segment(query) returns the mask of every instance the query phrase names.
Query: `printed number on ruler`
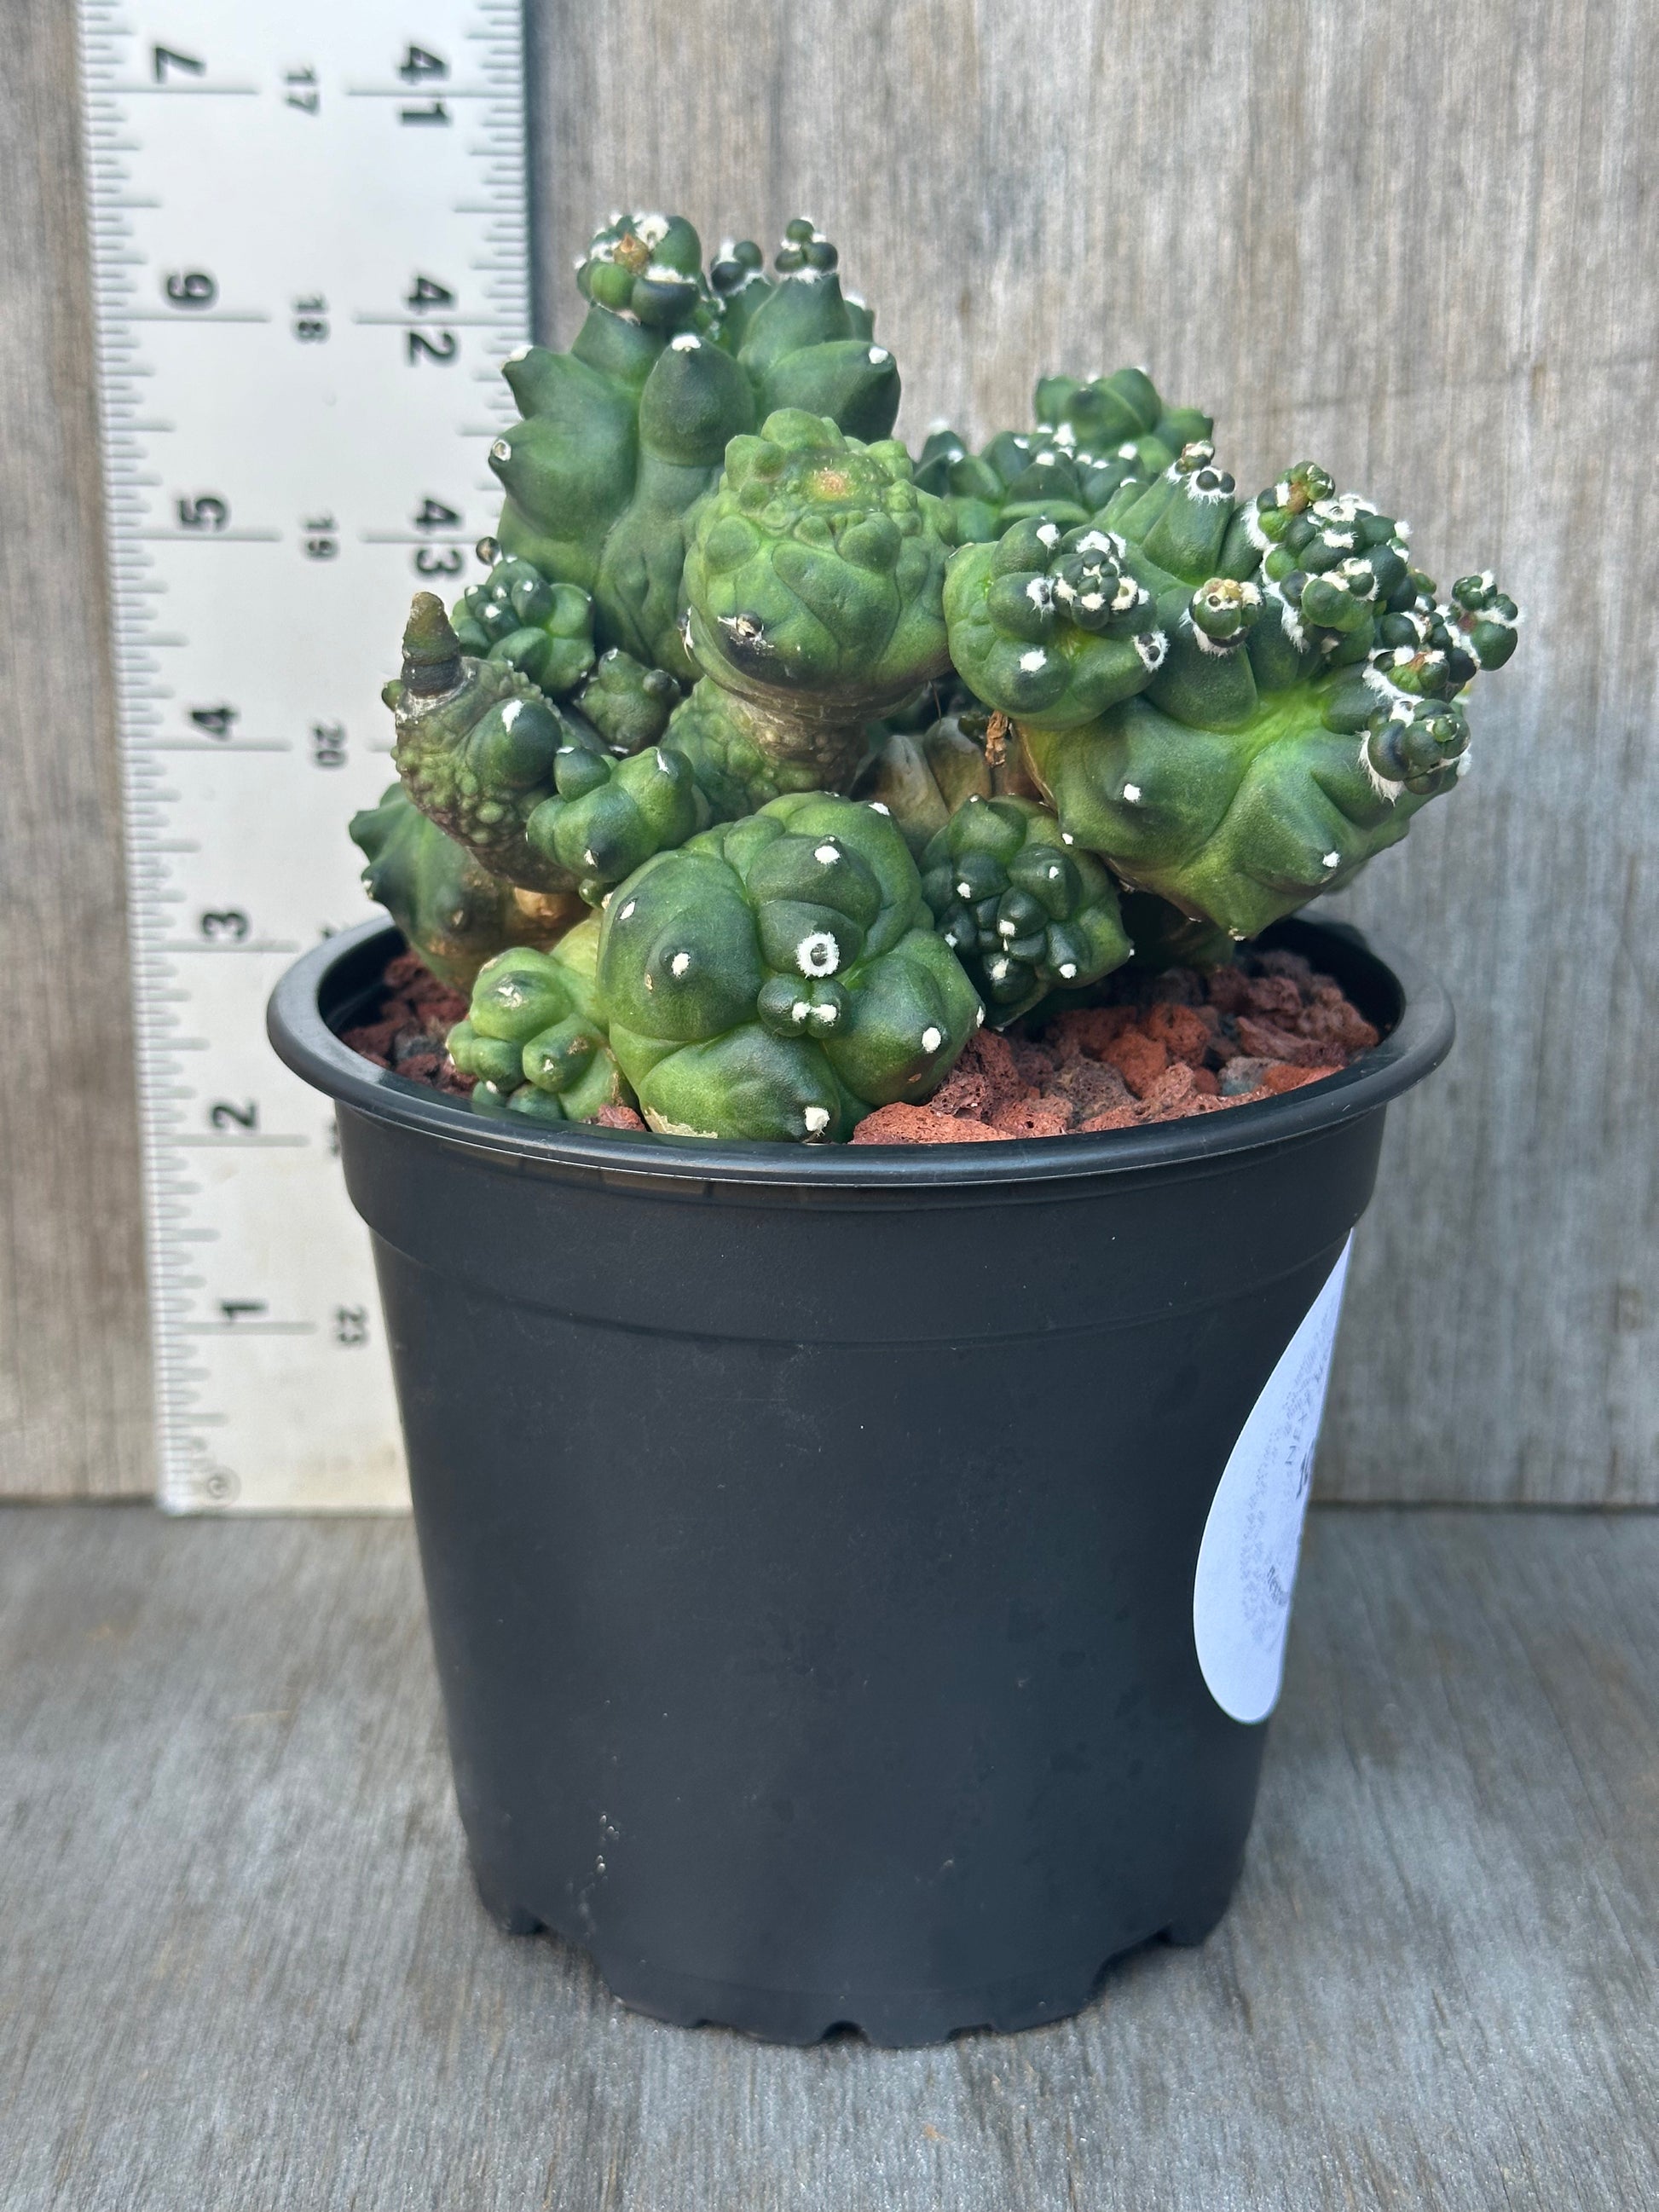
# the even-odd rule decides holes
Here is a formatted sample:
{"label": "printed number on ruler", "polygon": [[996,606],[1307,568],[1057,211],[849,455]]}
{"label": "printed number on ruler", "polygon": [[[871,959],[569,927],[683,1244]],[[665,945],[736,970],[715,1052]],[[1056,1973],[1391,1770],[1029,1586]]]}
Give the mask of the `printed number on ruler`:
{"label": "printed number on ruler", "polygon": [[417,11],[376,0],[166,0],[122,7],[82,0],[83,64],[149,1191],[164,1502],[176,1508],[355,1508],[400,1503],[404,1482],[367,1239],[341,1189],[330,1122],[264,1044],[262,1008],[276,977],[297,952],[368,911],[344,823],[389,781],[390,720],[380,703],[412,588],[455,593],[499,503],[483,454],[513,410],[497,368],[528,331],[521,39],[518,0],[417,0]]}

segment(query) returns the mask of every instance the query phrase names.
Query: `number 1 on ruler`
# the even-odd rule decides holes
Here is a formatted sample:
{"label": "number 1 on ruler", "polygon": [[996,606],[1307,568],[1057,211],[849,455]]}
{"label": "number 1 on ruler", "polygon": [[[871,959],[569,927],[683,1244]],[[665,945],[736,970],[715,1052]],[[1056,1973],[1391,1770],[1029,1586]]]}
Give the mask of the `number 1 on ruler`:
{"label": "number 1 on ruler", "polygon": [[168,0],[164,10],[82,0],[81,13],[147,1177],[164,1502],[174,1507],[361,1508],[402,1502],[402,1465],[365,1232],[350,1212],[313,1097],[276,1064],[263,1040],[263,1002],[295,953],[367,910],[344,823],[389,781],[390,727],[379,704],[411,590],[430,578],[452,594],[499,503],[483,453],[513,411],[496,369],[528,331],[520,26],[516,0],[423,0],[420,40],[384,2]]}

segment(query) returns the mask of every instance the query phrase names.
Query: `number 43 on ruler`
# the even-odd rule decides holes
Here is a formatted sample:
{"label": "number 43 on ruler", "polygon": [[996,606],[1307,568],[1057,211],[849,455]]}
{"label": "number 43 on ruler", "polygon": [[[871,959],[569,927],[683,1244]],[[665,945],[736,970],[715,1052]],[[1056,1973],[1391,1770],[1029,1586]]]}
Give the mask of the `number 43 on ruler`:
{"label": "number 43 on ruler", "polygon": [[513,414],[498,364],[528,333],[521,37],[518,0],[422,0],[419,22],[382,0],[82,2],[83,64],[149,1202],[163,1501],[175,1508],[358,1509],[400,1504],[404,1484],[366,1238],[348,1206],[313,1097],[277,1066],[263,1040],[264,1000],[295,953],[368,911],[344,823],[389,781],[390,723],[379,702],[413,587],[459,592],[473,542],[493,528],[499,498],[483,456]]}

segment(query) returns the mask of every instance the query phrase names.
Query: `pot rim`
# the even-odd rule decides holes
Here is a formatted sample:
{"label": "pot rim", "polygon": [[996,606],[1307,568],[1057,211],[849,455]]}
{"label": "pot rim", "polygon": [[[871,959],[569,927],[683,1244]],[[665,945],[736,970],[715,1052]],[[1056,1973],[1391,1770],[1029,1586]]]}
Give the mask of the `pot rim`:
{"label": "pot rim", "polygon": [[1252,1105],[1132,1129],[956,1146],[811,1146],[757,1140],[675,1139],[650,1133],[528,1124],[521,1117],[485,1118],[464,1102],[375,1066],[344,1043],[325,1017],[325,1004],[343,1008],[375,983],[402,940],[394,925],[380,915],[325,939],[286,970],[268,1001],[267,1035],[277,1055],[295,1074],[340,1104],[439,1141],[526,1164],[600,1171],[605,1180],[672,1179],[702,1184],[785,1186],[823,1190],[1032,1184],[1200,1164],[1312,1135],[1376,1110],[1430,1073],[1451,1050],[1455,1016],[1444,986],[1411,955],[1378,942],[1350,923],[1286,920],[1263,934],[1268,941],[1319,957],[1343,980],[1364,975],[1370,998],[1391,997],[1397,1010],[1381,1042],[1334,1077]]}

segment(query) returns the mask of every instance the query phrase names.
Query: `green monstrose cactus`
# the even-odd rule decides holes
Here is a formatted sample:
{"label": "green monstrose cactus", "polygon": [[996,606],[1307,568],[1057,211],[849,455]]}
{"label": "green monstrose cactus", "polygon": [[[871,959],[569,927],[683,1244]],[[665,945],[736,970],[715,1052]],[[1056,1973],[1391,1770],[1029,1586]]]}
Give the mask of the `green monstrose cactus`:
{"label": "green monstrose cactus", "polygon": [[423,592],[415,598],[404,634],[402,677],[386,689],[397,733],[392,758],[413,802],[492,874],[526,890],[553,894],[575,889],[577,873],[530,842],[526,830],[535,809],[556,793],[555,767],[562,752],[582,745],[583,730],[508,660],[468,657],[436,596]]}
{"label": "green monstrose cactus", "polygon": [[[617,764],[605,738],[634,740],[653,728],[678,686],[612,647],[575,697],[556,703],[525,676],[526,658],[544,638],[520,620],[532,611],[551,617],[557,592],[577,599],[575,586],[538,587],[526,562],[501,561],[450,625],[429,595],[417,599],[406,637],[404,672],[395,702],[398,765],[417,804],[491,872],[549,893],[574,888],[592,901],[655,851],[678,844],[708,821],[736,818],[790,791],[845,787],[870,752],[873,721],[949,670],[942,591],[950,542],[944,507],[913,486],[908,457],[895,441],[866,444],[843,435],[830,418],[786,409],[769,417],[760,434],[732,439],[718,486],[697,507],[684,568],[685,634],[708,673],[664,720],[647,751]],[[482,660],[464,651],[468,636],[490,648]]]}
{"label": "green monstrose cactus", "polygon": [[792,222],[771,271],[751,241],[724,244],[705,271],[697,234],[684,218],[619,213],[597,234],[577,269],[587,315],[568,352],[526,348],[506,369],[524,417],[490,455],[507,495],[485,574],[453,607],[416,599],[392,704],[402,793],[356,818],[372,884],[435,973],[477,985],[453,1048],[483,1110],[579,1119],[631,1095],[659,1131],[790,1141],[842,1140],[876,1106],[929,1097],[978,1020],[1006,1025],[1038,1005],[1077,1006],[1115,967],[1218,966],[1239,941],[1354,875],[1468,766],[1468,688],[1513,652],[1518,611],[1487,573],[1462,577],[1443,599],[1413,562],[1404,527],[1307,462],[1244,501],[1212,450],[1209,416],[1167,404],[1144,370],[1038,381],[1030,428],[998,432],[978,451],[940,428],[915,462],[893,436],[899,374],[861,302],[842,291],[836,248],[805,218]]}
{"label": "green monstrose cactus", "polygon": [[996,544],[966,546],[952,561],[945,593],[954,659],[977,695],[1012,719],[1030,772],[1078,843],[1107,860],[1121,878],[1242,939],[1355,874],[1368,859],[1403,836],[1414,811],[1455,778],[1468,741],[1458,694],[1479,669],[1500,665],[1513,648],[1516,610],[1487,577],[1462,579],[1443,608],[1410,562],[1401,526],[1306,464],[1243,506],[1206,442],[1196,441],[1149,484],[1127,479],[1087,526],[1062,531],[1054,520],[1017,522]]}
{"label": "green monstrose cactus", "polygon": [[665,671],[644,665],[614,647],[601,655],[595,671],[577,696],[580,711],[599,732],[613,753],[625,757],[657,743],[666,730],[671,715],[683,697],[678,685]]}
{"label": "green monstrose cactus", "polygon": [[413,805],[401,784],[392,785],[374,808],[360,811],[349,822],[349,834],[364,855],[363,884],[371,897],[387,909],[412,951],[440,980],[459,990],[469,990],[481,966],[506,946],[547,947],[557,942],[583,910],[574,893],[562,896],[520,891],[489,872]]}
{"label": "green monstrose cactus", "polygon": [[843,435],[828,417],[788,409],[769,416],[758,435],[732,440],[718,489],[698,508],[685,565],[688,647],[718,688],[732,733],[787,770],[805,770],[817,787],[843,787],[868,750],[868,725],[950,666],[942,601],[944,573],[954,538],[943,504],[915,489],[909,456],[896,440],[866,444]]}
{"label": "green monstrose cactus", "polygon": [[507,661],[547,694],[556,696],[572,691],[594,666],[593,607],[590,595],[575,586],[547,581],[528,562],[509,559],[495,562],[483,581],[464,591],[452,622],[461,651],[475,657]]}
{"label": "green monstrose cactus", "polygon": [[[507,663],[530,679],[541,692],[579,710],[613,752],[629,755],[659,739],[683,693],[674,677],[613,647],[595,659],[592,599],[577,586],[548,582],[526,561],[496,558],[483,581],[464,591],[453,613],[452,624],[459,650],[465,655]],[[494,540],[484,540],[478,550],[486,559],[495,550]]]}
{"label": "green monstrose cactus", "polygon": [[467,1018],[449,1032],[447,1047],[457,1068],[477,1079],[473,1103],[483,1110],[504,1110],[544,1121],[591,1121],[605,1105],[628,1103],[630,1095],[607,1041],[594,983],[600,925],[599,915],[591,915],[568,933],[550,951],[520,947],[503,951],[480,969],[474,983]]}
{"label": "green monstrose cactus", "polygon": [[870,313],[842,295],[835,248],[804,218],[790,224],[775,283],[763,273],[759,249],[748,241],[722,250],[710,280],[702,276],[698,234],[681,217],[619,214],[597,234],[577,272],[589,313],[568,353],[527,346],[504,369],[523,420],[491,446],[489,460],[507,494],[497,534],[503,552],[527,560],[547,579],[580,586],[595,599],[597,641],[690,682],[696,674],[680,635],[684,515],[719,476],[729,442],[779,409],[804,408],[864,440],[884,440],[896,415],[900,384],[890,353],[873,343]]}
{"label": "green monstrose cactus", "polygon": [[1055,989],[1077,988],[1096,981],[1128,959],[1133,947],[1120,915],[1117,890],[1107,868],[1078,848],[1049,811],[1027,799],[969,797],[934,836],[922,859],[924,891],[946,942],[957,954],[1000,1028]]}
{"label": "green monstrose cactus", "polygon": [[1210,436],[1212,419],[1194,410],[1167,408],[1144,370],[1127,368],[1084,382],[1062,376],[1039,380],[1033,401],[1038,426],[1028,433],[1001,432],[976,456],[947,424],[932,429],[916,466],[919,486],[945,499],[962,542],[994,539],[1012,522],[1032,516],[1054,521],[1062,529],[1086,523],[1129,478],[1149,481],[1170,464],[1185,444]]}
{"label": "green monstrose cactus", "polygon": [[931,1096],[981,1016],[978,999],[952,951],[933,927],[915,865],[897,830],[877,808],[844,799],[803,793],[778,799],[744,820],[702,832],[679,850],[659,855],[612,895],[605,912],[597,978],[614,1052],[653,1127],[676,1135],[816,1141],[842,1139],[877,1105]]}
{"label": "green monstrose cactus", "polygon": [[[584,713],[556,704],[507,661],[466,657],[436,598],[416,597],[405,635],[403,676],[389,690],[398,735],[392,758],[415,804],[489,872],[526,890],[555,896],[574,892],[592,903],[657,849],[680,842],[711,817],[686,760],[657,745],[619,759]],[[582,697],[617,726],[654,720],[661,703],[645,680],[610,675],[605,661]],[[595,695],[612,680],[616,696],[604,703]]]}

